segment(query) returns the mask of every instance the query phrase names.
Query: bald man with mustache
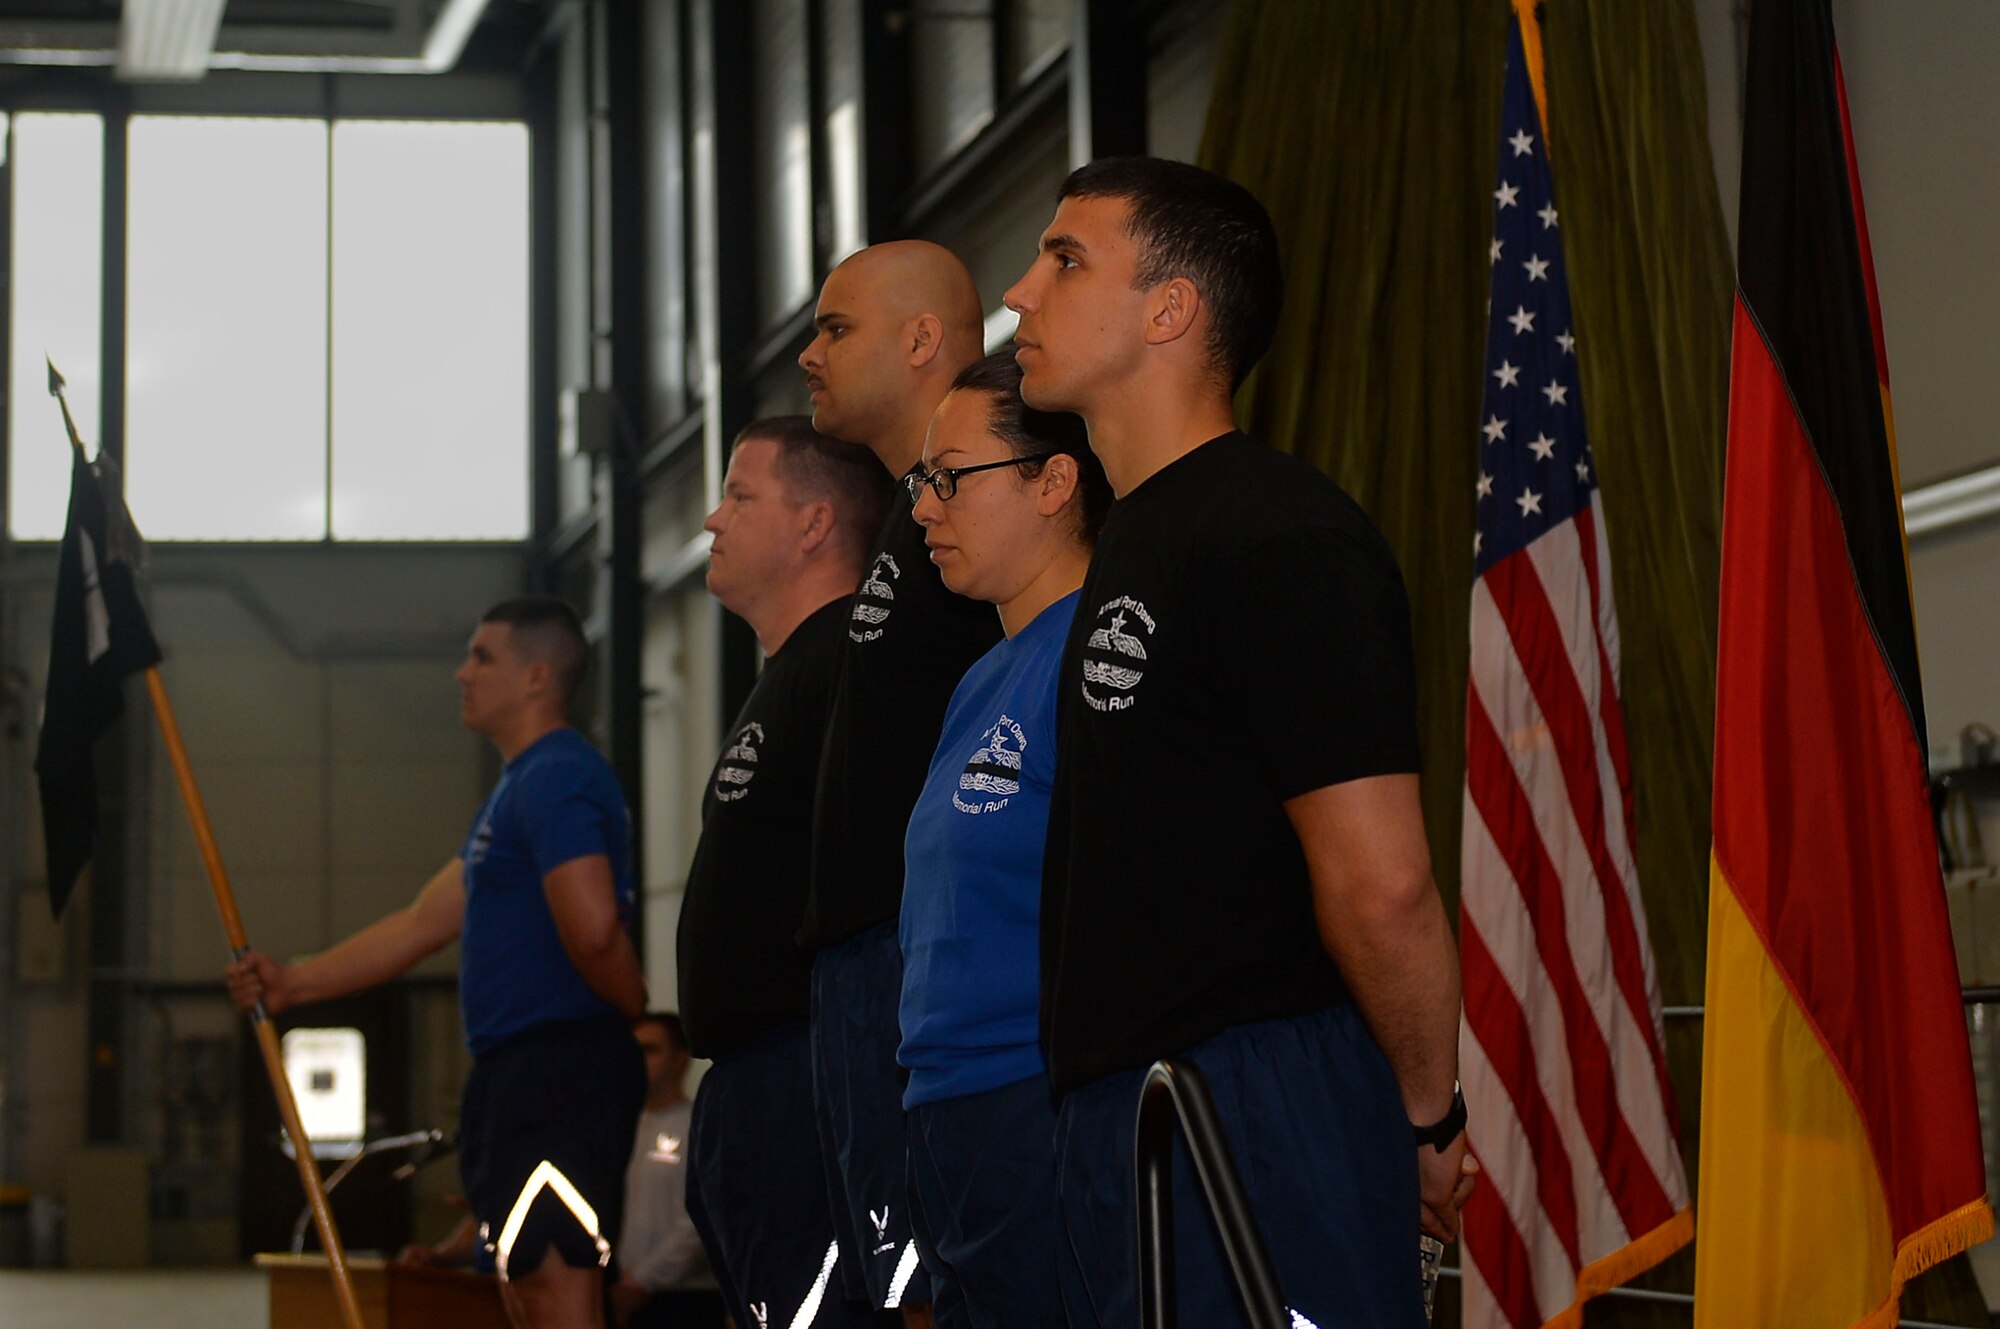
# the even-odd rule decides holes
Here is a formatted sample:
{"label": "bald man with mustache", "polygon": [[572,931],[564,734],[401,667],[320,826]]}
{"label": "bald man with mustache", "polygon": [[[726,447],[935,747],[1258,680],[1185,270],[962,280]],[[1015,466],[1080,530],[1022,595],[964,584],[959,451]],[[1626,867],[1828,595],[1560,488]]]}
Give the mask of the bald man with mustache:
{"label": "bald man with mustache", "polygon": [[[904,875],[903,842],[910,811],[923,783],[951,694],[967,668],[998,640],[1001,626],[991,607],[946,590],[905,501],[896,501],[882,531],[850,612],[818,784],[810,891],[798,941],[814,955],[812,1025],[814,1091],[840,1245],[835,1272],[846,1296],[875,1308],[902,1310],[910,1324],[927,1324],[930,1292],[910,1224],[901,1070],[896,1063],[901,973],[897,926]],[[961,260],[928,241],[898,241],[861,250],[838,265],[823,283],[812,341],[801,355],[817,430],[868,447],[897,481],[919,471],[929,421],[957,373],[983,354],[983,321],[977,288]]]}

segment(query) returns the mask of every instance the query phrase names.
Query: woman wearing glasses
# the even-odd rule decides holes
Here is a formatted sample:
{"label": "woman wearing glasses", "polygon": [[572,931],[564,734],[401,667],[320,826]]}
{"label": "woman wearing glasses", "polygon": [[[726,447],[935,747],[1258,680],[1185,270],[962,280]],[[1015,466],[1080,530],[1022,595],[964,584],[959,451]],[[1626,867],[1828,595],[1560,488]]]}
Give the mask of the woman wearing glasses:
{"label": "woman wearing glasses", "polygon": [[1065,1325],[1057,1275],[1061,1221],[1055,1194],[1052,1105],[1038,1038],[1041,870],[1053,774],[1058,666],[1097,533],[1112,495],[1077,416],[1033,411],[1019,397],[1020,372],[1010,352],[987,357],[962,371],[932,419],[922,470],[906,480],[933,561],[951,591],[996,605],[1005,638],[969,670],[952,697],[937,750],[909,822],[900,931],[904,960],[899,1061],[911,1072],[907,1088],[912,1214],[920,1249],[932,1279],[936,1324],[1027,1329]]}

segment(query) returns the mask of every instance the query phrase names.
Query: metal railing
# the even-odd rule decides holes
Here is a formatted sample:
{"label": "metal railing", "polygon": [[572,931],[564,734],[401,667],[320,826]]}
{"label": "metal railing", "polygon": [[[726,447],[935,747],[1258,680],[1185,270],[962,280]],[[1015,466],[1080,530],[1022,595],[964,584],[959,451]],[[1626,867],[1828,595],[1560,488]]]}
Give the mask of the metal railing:
{"label": "metal railing", "polygon": [[[1964,1006],[2000,1005],[2000,986],[1968,986],[1961,989],[1961,999]],[[1701,1004],[1671,1005],[1662,1007],[1662,1014],[1664,1019],[1699,1019],[1705,1017],[1705,1005]]]}
{"label": "metal railing", "polygon": [[[1691,1312],[1696,1298],[1690,1293],[1648,1289],[1621,1285],[1597,1294],[1597,1299],[1611,1299],[1646,1302],[1685,1307]],[[1973,1329],[1973,1327],[1923,1320],[1901,1319],[1896,1322],[1896,1329]],[[1462,1272],[1456,1267],[1448,1267],[1441,1271],[1446,1277],[1459,1278]]]}
{"label": "metal railing", "polygon": [[1252,1329],[1289,1329],[1291,1318],[1264,1241],[1238,1174],[1205,1079],[1193,1062],[1173,1057],[1154,1063],[1146,1076],[1139,1100],[1135,1146],[1135,1176],[1138,1200],[1139,1293],[1142,1329],[1174,1329],[1177,1325],[1172,1209],[1172,1148],[1176,1126],[1187,1143],[1194,1170],[1221,1237],[1237,1290]]}

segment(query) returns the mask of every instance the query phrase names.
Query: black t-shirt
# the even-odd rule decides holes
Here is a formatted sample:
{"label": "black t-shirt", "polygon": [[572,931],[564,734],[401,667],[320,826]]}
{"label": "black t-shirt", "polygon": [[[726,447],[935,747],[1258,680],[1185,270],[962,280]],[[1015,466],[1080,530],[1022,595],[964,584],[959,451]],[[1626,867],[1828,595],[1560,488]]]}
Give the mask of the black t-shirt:
{"label": "black t-shirt", "polygon": [[1213,440],[1156,473],[1113,507],[1086,581],[1060,669],[1057,775],[1046,853],[1042,930],[1042,1040],[1058,1091],[1183,1050],[1231,1025],[1310,1012],[1347,999],[1346,989],[1318,934],[1304,854],[1281,803],[1299,794],[1357,778],[1419,770],[1408,600],[1391,551],[1357,504],[1320,472],[1239,433]]}
{"label": "black t-shirt", "polygon": [[703,797],[701,833],[685,889],[677,936],[680,1011],[693,1053],[707,1058],[727,1053],[773,1027],[808,1016],[810,957],[799,950],[794,937],[809,878],[813,794],[849,605],[844,598],[826,604],[803,621],[768,660],[728,735]]}
{"label": "black t-shirt", "polygon": [[840,679],[823,756],[815,809],[812,884],[798,940],[810,951],[832,947],[898,915],[904,878],[903,846],[909,815],[924,782],[951,695],[967,669],[999,640],[1002,631],[994,606],[957,595],[944,586],[908,504],[898,500],[893,506],[846,625]]}

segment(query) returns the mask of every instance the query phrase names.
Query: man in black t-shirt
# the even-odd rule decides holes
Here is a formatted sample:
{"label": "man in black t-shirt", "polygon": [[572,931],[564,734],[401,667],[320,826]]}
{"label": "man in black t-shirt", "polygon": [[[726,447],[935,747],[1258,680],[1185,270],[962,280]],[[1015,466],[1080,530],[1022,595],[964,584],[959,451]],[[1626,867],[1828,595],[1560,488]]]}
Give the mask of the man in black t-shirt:
{"label": "man in black t-shirt", "polygon": [[[908,1222],[902,1069],[896,1064],[902,960],[896,930],[904,878],[903,845],[909,814],[926,776],[951,694],[967,668],[1000,638],[1000,623],[991,605],[955,595],[944,587],[906,502],[897,504],[879,535],[844,630],[839,676],[817,791],[811,885],[799,941],[816,955],[813,966],[813,1066],[816,1101],[830,1167],[827,1182],[841,1231],[846,1296],[878,1308],[899,1308],[918,1324],[931,1297]],[[959,371],[982,355],[983,322],[976,288],[966,267],[948,251],[928,242],[904,241],[870,247],[845,260],[826,279],[817,308],[816,336],[801,356],[819,429],[865,445],[894,479],[919,468],[929,421]]]}
{"label": "man in black t-shirt", "polygon": [[[1044,868],[1042,1034],[1060,1110],[1057,1150],[1064,1218],[1076,1262],[1065,1288],[1072,1327],[1137,1322],[1132,1134],[1137,1092],[1147,1065],[1171,1054],[1203,1069],[1294,1315],[1317,1326],[1422,1324],[1417,1227],[1448,1241],[1470,1184],[1455,1077],[1460,995],[1454,941],[1432,878],[1420,811],[1408,602],[1392,554],[1358,506],[1322,474],[1235,431],[1231,398],[1274,334],[1281,293],[1274,228],[1261,206],[1241,187],[1189,165],[1137,158],[1100,161],[1069,176],[1035,262],[1005,299],[1021,315],[1016,352],[1030,405],[1080,413],[1119,499],[1101,536],[1064,657],[1059,695],[1058,769]],[[1181,1323],[1243,1324],[1213,1228],[1198,1201],[1175,1206]],[[1196,1194],[1183,1160],[1179,1193]]]}
{"label": "man in black t-shirt", "polygon": [[821,1180],[824,1168],[814,1121],[807,1031],[809,958],[795,943],[809,866],[812,800],[849,604],[871,541],[890,502],[890,483],[866,450],[819,435],[805,417],[782,417],[754,423],[736,440],[720,503],[703,525],[713,538],[707,584],[724,606],[751,624],[767,660],[731,729],[703,797],[701,837],[688,876],[677,934],[680,1009],[692,1052],[714,1061],[697,1095],[690,1129],[687,1204],[736,1325],[789,1325],[808,1301],[820,1306],[814,1325],[865,1325],[872,1322],[827,1293],[834,1275],[834,1221]]}

